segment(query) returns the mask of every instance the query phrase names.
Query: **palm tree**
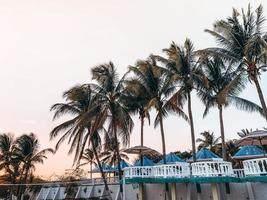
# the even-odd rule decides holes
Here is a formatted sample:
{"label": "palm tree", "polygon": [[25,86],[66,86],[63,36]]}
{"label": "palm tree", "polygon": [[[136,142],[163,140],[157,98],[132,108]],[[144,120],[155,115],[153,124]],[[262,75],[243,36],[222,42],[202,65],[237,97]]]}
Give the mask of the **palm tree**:
{"label": "palm tree", "polygon": [[49,148],[44,149],[40,151],[40,143],[35,134],[31,133],[29,135],[25,134],[17,138],[15,142],[15,156],[21,160],[22,160],[22,168],[20,173],[21,175],[21,181],[22,179],[24,184],[25,182],[26,184],[29,173],[30,173],[35,170],[35,165],[39,163],[41,163],[42,164],[47,157],[46,154],[49,153],[54,153],[53,149]]}
{"label": "palm tree", "polygon": [[211,107],[217,107],[219,111],[220,129],[221,133],[222,147],[222,155],[224,160],[226,160],[225,139],[224,129],[223,114],[223,109],[233,104],[236,108],[250,112],[257,112],[262,113],[262,109],[257,105],[250,101],[242,98],[238,96],[245,86],[241,74],[234,70],[231,63],[227,67],[222,59],[217,56],[212,57],[214,58],[203,58],[202,63],[203,69],[209,83],[209,86],[204,86],[198,90],[198,94],[201,100],[204,104],[206,108],[203,115],[204,118],[208,113]]}
{"label": "palm tree", "polygon": [[237,132],[238,136],[242,138],[243,137],[248,136],[252,131],[251,127],[250,129],[242,129],[241,131]]}
{"label": "palm tree", "polygon": [[[28,179],[30,181],[33,176],[33,172],[35,169],[35,165],[40,163],[43,164],[45,158],[46,160],[47,158],[46,154],[49,153],[54,153],[53,149],[49,148],[44,149],[40,151],[40,144],[35,134],[31,133],[29,135],[25,134],[17,138],[14,142],[14,156],[16,160],[20,160],[22,164],[20,171],[20,183],[22,183],[26,184]],[[18,189],[18,196],[21,194],[23,189],[19,186]]]}
{"label": "palm tree", "polygon": [[[116,148],[117,143],[114,138],[110,138],[107,134],[105,141],[104,150],[100,155],[101,161],[104,163],[108,164],[110,166],[116,166],[118,163],[118,159],[116,151],[117,146]],[[129,160],[129,159],[128,155],[124,152],[124,149],[120,149],[119,154],[120,158],[125,160]]]}
{"label": "palm tree", "polygon": [[216,137],[214,133],[215,132],[206,131],[201,132],[200,135],[204,138],[197,138],[196,142],[200,143],[198,147],[198,149],[200,149],[204,147],[205,147],[215,152],[220,139],[220,137]]}
{"label": "palm tree", "polygon": [[157,114],[154,123],[155,128],[160,125],[161,138],[162,142],[162,151],[164,164],[166,164],[166,151],[165,136],[164,131],[163,118],[167,117],[169,112],[174,112],[186,119],[187,117],[180,107],[177,105],[175,97],[168,99],[169,96],[174,92],[176,88],[172,81],[170,76],[166,76],[165,72],[166,70],[161,67],[157,65],[156,61],[152,56],[148,60],[142,61],[138,61],[134,67],[130,67],[130,69],[134,74],[139,81],[141,85],[145,88],[151,98],[150,99],[146,106],[147,111],[148,110],[155,107]]}
{"label": "palm tree", "polygon": [[263,8],[261,4],[253,13],[249,4],[246,14],[242,8],[241,14],[235,9],[233,9],[232,16],[227,18],[226,20],[220,20],[214,23],[214,30],[204,30],[214,36],[220,47],[216,48],[209,48],[204,51],[211,53],[212,52],[218,54],[222,57],[226,58],[238,64],[238,68],[247,75],[249,81],[254,83],[256,87],[257,91],[266,120],[267,120],[267,109],[264,97],[259,81],[260,76],[262,72],[266,71],[267,51],[266,34],[265,36],[263,30],[265,19],[263,15]]}
{"label": "palm tree", "polygon": [[196,55],[194,51],[194,47],[192,42],[190,39],[186,39],[183,46],[178,46],[173,42],[168,49],[163,49],[167,56],[167,58],[164,58],[157,55],[157,59],[165,64],[166,68],[169,70],[169,74],[172,80],[177,84],[179,88],[177,92],[172,96],[178,100],[176,103],[183,103],[187,100],[188,113],[191,132],[192,152],[193,156],[193,160],[196,161],[196,155],[195,135],[193,118],[191,102],[191,95],[192,91],[198,87],[199,83],[205,81],[201,68],[197,64],[196,59]]}
{"label": "palm tree", "polygon": [[[102,114],[105,118],[104,120],[108,126],[107,133],[109,137],[113,137],[116,142],[116,150],[118,161],[120,164],[119,141],[121,139],[123,145],[127,145],[129,142],[130,136],[133,126],[133,122],[129,113],[126,107],[123,103],[122,85],[124,77],[119,81],[119,76],[117,72],[113,63],[109,61],[109,63],[100,65],[95,67],[91,70],[93,76],[93,80],[96,80],[97,84],[92,84],[95,92],[99,94],[98,105],[100,105]],[[119,176],[119,180],[122,181],[122,172],[119,164],[118,166]],[[123,190],[122,184],[120,184],[120,194],[122,194]]]}
{"label": "palm tree", "polygon": [[101,143],[101,140],[99,140],[99,132],[103,127],[105,113],[101,112],[99,104],[97,103],[98,95],[95,95],[92,91],[90,85],[78,85],[63,93],[63,97],[66,99],[66,103],[60,103],[54,104],[51,108],[51,110],[55,111],[54,120],[62,116],[67,114],[73,117],[55,127],[50,134],[51,139],[57,137],[59,133],[63,133],[63,134],[56,144],[56,151],[62,143],[68,138],[71,145],[69,150],[69,154],[75,151],[74,159],[74,163],[78,164],[83,154],[86,144],[92,145],[92,149],[102,176],[103,181],[107,192],[109,195],[109,189],[98,155],[98,149]]}
{"label": "palm tree", "polygon": [[4,134],[0,134],[0,170],[4,170],[5,173],[3,177],[2,178],[6,181],[12,183],[16,183],[16,180],[19,175],[19,165],[20,161],[14,158],[14,137],[10,134],[2,133]]}
{"label": "palm tree", "polygon": [[85,161],[77,166],[78,168],[85,165],[89,164],[90,168],[90,179],[92,179],[92,167],[94,166],[92,165],[97,166],[97,164],[94,152],[91,148],[86,148],[88,149],[85,149],[83,154],[81,158],[81,160]]}
{"label": "palm tree", "polygon": [[[140,129],[141,127],[140,134],[140,145],[144,147],[144,126],[145,118],[149,119],[148,120],[149,125],[150,123],[150,116],[148,111],[146,107],[148,103],[151,98],[149,95],[149,93],[145,87],[139,82],[138,78],[133,77],[129,79],[124,81],[125,84],[123,92],[124,94],[123,100],[124,98],[124,104],[126,105],[127,109],[130,113],[137,114],[139,115],[139,117],[141,124]],[[141,165],[143,165],[142,153],[140,150],[140,154],[139,156],[141,161]]]}

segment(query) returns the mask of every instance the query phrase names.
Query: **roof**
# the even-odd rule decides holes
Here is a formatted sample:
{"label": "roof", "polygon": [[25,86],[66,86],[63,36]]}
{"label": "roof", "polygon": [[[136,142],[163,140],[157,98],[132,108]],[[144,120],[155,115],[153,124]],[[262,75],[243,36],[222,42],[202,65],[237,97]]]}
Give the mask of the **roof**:
{"label": "roof", "polygon": [[239,150],[233,157],[233,158],[238,159],[242,159],[251,158],[260,157],[264,156],[265,152],[261,149],[254,145],[246,145],[248,146],[244,146],[241,148]]}
{"label": "roof", "polygon": [[[142,166],[153,166],[154,164],[154,162],[146,157],[145,155],[143,158],[142,156],[143,160],[143,165]],[[141,161],[140,159],[136,161],[134,165],[135,166],[141,166]]]}
{"label": "roof", "polygon": [[[120,162],[120,166],[122,170],[123,169],[130,166],[126,161],[122,159]],[[117,171],[118,169],[118,165],[114,167],[113,170]]]}
{"label": "roof", "polygon": [[[197,161],[204,161],[213,160],[222,159],[219,156],[208,149],[206,148],[201,148],[201,150],[200,150],[196,153],[196,157]],[[192,161],[193,159],[193,157],[189,158],[189,161]]]}
{"label": "roof", "polygon": [[[179,162],[186,162],[174,153],[170,152],[172,153],[167,154],[166,157],[166,163],[169,164]],[[163,158],[162,160],[157,163],[159,164],[163,164]]]}
{"label": "roof", "polygon": [[[104,163],[101,164],[103,171],[104,172],[111,172],[113,170],[112,167]],[[96,173],[100,172],[99,166],[98,166],[92,170],[92,173]]]}

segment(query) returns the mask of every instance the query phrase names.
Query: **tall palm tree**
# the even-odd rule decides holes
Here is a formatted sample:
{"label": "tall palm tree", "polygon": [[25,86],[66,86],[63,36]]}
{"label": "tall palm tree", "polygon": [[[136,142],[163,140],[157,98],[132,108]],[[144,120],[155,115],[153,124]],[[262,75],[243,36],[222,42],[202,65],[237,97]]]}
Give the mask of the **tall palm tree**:
{"label": "tall palm tree", "polygon": [[194,124],[193,120],[191,96],[192,91],[198,87],[199,83],[204,81],[205,79],[202,72],[201,68],[197,64],[196,59],[196,55],[194,51],[194,47],[192,42],[190,39],[186,39],[183,46],[179,46],[173,42],[168,49],[163,49],[163,52],[167,54],[167,58],[162,58],[164,57],[157,56],[158,60],[164,63],[166,67],[169,71],[169,74],[168,74],[177,85],[179,89],[174,93],[173,97],[179,100],[175,103],[183,103],[187,100],[188,113],[191,133],[192,151],[193,156],[193,160],[196,161],[196,152]]}
{"label": "tall palm tree", "polygon": [[150,99],[146,106],[147,111],[148,110],[155,107],[157,114],[154,123],[154,127],[160,125],[161,138],[162,142],[162,147],[163,159],[165,165],[166,163],[166,152],[165,135],[164,131],[163,118],[167,117],[169,112],[174,112],[186,119],[187,117],[180,106],[175,102],[177,100],[174,98],[168,98],[175,90],[176,88],[172,81],[170,76],[166,76],[165,69],[157,65],[156,61],[152,56],[148,60],[142,61],[138,61],[134,67],[130,67],[130,69],[134,74],[139,81],[141,85],[145,88],[151,98]]}
{"label": "tall palm tree", "polygon": [[201,138],[197,138],[196,142],[200,143],[198,147],[198,149],[202,149],[200,148],[205,147],[213,151],[215,151],[220,139],[220,137],[216,137],[214,133],[215,132],[206,131],[204,131],[199,134],[203,137]]}
{"label": "tall palm tree", "polygon": [[223,116],[223,109],[233,104],[236,108],[250,112],[258,112],[262,114],[262,108],[250,101],[242,98],[238,96],[245,86],[241,74],[234,70],[231,63],[227,66],[223,60],[217,56],[212,57],[214,58],[203,58],[202,63],[203,69],[210,85],[199,88],[198,94],[201,100],[205,106],[205,110],[203,116],[204,118],[208,113],[211,107],[217,107],[219,112],[220,127],[222,144],[222,155],[224,160],[226,160],[225,142],[225,138]]}
{"label": "tall palm tree", "polygon": [[[144,147],[144,126],[145,118],[149,119],[148,120],[149,125],[150,123],[150,116],[148,111],[146,107],[148,103],[151,98],[149,95],[149,93],[143,85],[139,82],[138,78],[133,77],[129,79],[124,81],[125,84],[123,92],[124,96],[123,98],[128,111],[134,114],[138,114],[141,123],[140,128],[141,128],[140,133],[140,145]],[[141,161],[141,165],[143,165],[142,153],[140,150],[140,154],[139,156]]]}
{"label": "tall palm tree", "polygon": [[222,57],[226,58],[238,64],[239,66],[238,68],[246,74],[250,82],[254,83],[263,109],[264,115],[267,121],[267,109],[266,104],[262,90],[259,82],[259,78],[262,72],[266,71],[267,51],[267,42],[266,36],[263,30],[265,19],[263,15],[263,8],[261,4],[253,13],[250,6],[249,4],[246,14],[243,8],[241,14],[235,9],[233,9],[232,16],[227,18],[226,20],[219,20],[214,23],[214,30],[204,30],[211,34],[215,38],[218,43],[219,47],[217,48],[209,48],[204,51],[212,52],[218,54]]}
{"label": "tall palm tree", "polygon": [[101,112],[100,107],[97,100],[99,96],[92,92],[90,85],[78,85],[63,93],[63,97],[66,99],[66,103],[60,103],[54,104],[51,108],[51,110],[55,111],[54,118],[55,119],[67,114],[71,116],[71,118],[55,127],[50,134],[51,139],[57,137],[59,133],[63,133],[63,134],[56,144],[56,151],[62,143],[69,137],[68,143],[71,143],[71,146],[69,150],[69,154],[75,151],[74,159],[74,163],[78,164],[83,154],[86,145],[92,145],[92,149],[94,153],[105,187],[105,189],[109,195],[110,194],[105,175],[102,168],[98,155],[98,151],[97,148],[101,145],[98,135],[102,128],[104,123],[105,113]]}
{"label": "tall palm tree", "polygon": [[22,160],[22,168],[20,174],[21,172],[21,181],[22,179],[24,184],[25,182],[26,184],[29,173],[30,173],[35,170],[35,165],[39,163],[41,163],[42,164],[47,157],[46,154],[55,152],[52,150],[54,149],[48,148],[40,150],[40,143],[35,134],[31,133],[29,135],[25,134],[17,138],[15,142],[15,156],[21,160]]}
{"label": "tall palm tree", "polygon": [[[96,80],[97,84],[92,84],[95,92],[99,94],[98,104],[101,108],[101,112],[103,112],[103,116],[105,117],[105,121],[108,127],[107,129],[107,133],[109,137],[113,137],[117,144],[116,146],[116,150],[118,161],[120,164],[119,144],[121,139],[123,145],[128,145],[130,137],[130,134],[134,125],[129,112],[128,112],[126,107],[123,103],[122,96],[122,85],[124,77],[119,81],[119,76],[117,72],[113,63],[109,61],[109,63],[100,65],[95,67],[91,70],[93,76],[93,80]],[[119,180],[122,181],[122,172],[119,164],[118,166],[119,176]],[[122,184],[120,184],[120,194],[122,194],[123,190]]]}

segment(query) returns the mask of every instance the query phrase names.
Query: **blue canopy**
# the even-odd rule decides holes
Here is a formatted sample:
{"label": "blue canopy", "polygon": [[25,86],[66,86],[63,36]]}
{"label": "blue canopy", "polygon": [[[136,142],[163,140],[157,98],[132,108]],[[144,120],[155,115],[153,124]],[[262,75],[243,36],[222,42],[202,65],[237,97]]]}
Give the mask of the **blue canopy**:
{"label": "blue canopy", "polygon": [[265,154],[263,150],[254,145],[249,145],[241,147],[237,153],[233,156],[233,158],[238,159],[254,158],[257,157],[263,157],[264,155]]}
{"label": "blue canopy", "polygon": [[[216,160],[221,159],[220,157],[208,149],[206,148],[201,148],[201,150],[200,150],[196,153],[196,157],[197,161],[201,161]],[[189,157],[189,161],[193,162],[191,161],[193,161],[193,157],[191,157],[190,159]]]}
{"label": "blue canopy", "polygon": [[[112,171],[112,167],[104,163],[101,164],[103,171],[104,172],[111,172]],[[98,166],[91,171],[93,172],[97,172],[95,173],[100,172],[100,170]]]}
{"label": "blue canopy", "polygon": [[[120,162],[120,166],[122,170],[123,169],[130,166],[126,161],[122,159]],[[118,165],[113,168],[116,172],[118,170]]]}
{"label": "blue canopy", "polygon": [[[172,153],[167,154],[166,157],[166,163],[169,164],[179,162],[186,162],[174,153],[170,152]],[[163,160],[162,158],[162,160],[157,163],[159,164],[163,164],[164,163]]]}
{"label": "blue canopy", "polygon": [[[154,162],[146,157],[145,155],[143,158],[143,166],[153,166],[154,164]],[[141,166],[141,160],[140,159],[136,161],[134,165],[135,166]]]}

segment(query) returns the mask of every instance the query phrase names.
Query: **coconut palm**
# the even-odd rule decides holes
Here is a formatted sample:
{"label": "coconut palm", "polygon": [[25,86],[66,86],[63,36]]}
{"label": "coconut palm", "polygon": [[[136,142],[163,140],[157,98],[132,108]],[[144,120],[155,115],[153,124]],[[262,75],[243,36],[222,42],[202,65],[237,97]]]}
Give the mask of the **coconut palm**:
{"label": "coconut palm", "polygon": [[16,183],[16,180],[19,175],[19,165],[20,161],[14,158],[14,139],[13,135],[5,133],[1,134],[0,135],[0,170],[4,170],[5,173],[4,174],[2,178],[4,181],[12,183]]}
{"label": "coconut palm", "polygon": [[63,97],[66,99],[66,103],[60,103],[54,104],[51,108],[52,111],[55,111],[54,116],[54,120],[64,115],[69,115],[72,117],[57,126],[51,131],[50,135],[51,139],[52,139],[58,136],[58,134],[62,133],[61,137],[58,141],[56,145],[56,151],[62,143],[68,138],[71,145],[69,150],[69,154],[75,151],[74,159],[74,163],[78,164],[83,154],[86,144],[91,145],[99,168],[101,173],[102,178],[104,182],[105,189],[109,195],[109,190],[105,176],[98,155],[98,150],[97,150],[101,143],[100,137],[98,136],[99,132],[103,127],[105,113],[101,112],[100,109],[98,102],[97,104],[98,95],[95,95],[92,91],[90,85],[78,85],[63,93]]}
{"label": "coconut palm", "polygon": [[196,161],[196,152],[194,126],[191,102],[191,95],[192,91],[198,87],[199,83],[204,81],[205,79],[202,72],[201,68],[197,64],[196,59],[196,55],[194,51],[194,47],[192,42],[190,39],[186,39],[183,46],[179,46],[173,42],[168,49],[163,49],[163,52],[168,56],[165,58],[158,56],[157,55],[157,59],[165,64],[166,67],[169,71],[169,75],[173,81],[177,84],[178,90],[174,93],[173,98],[177,99],[176,103],[183,103],[187,100],[188,113],[191,132],[192,152],[193,156],[193,160]]}
{"label": "coconut palm", "polygon": [[[14,142],[14,155],[15,159],[21,161],[20,177],[20,181],[18,182],[26,184],[28,182],[26,181],[31,181],[33,177],[33,171],[35,171],[35,165],[40,163],[43,164],[45,158],[46,160],[47,158],[46,154],[55,152],[51,148],[47,148],[42,150],[40,150],[40,144],[35,134],[31,133],[29,135],[25,134],[17,138]],[[21,195],[23,190],[23,186],[19,186],[17,193],[19,197]]]}
{"label": "coconut palm", "polygon": [[89,164],[90,168],[90,177],[92,180],[92,169],[93,165],[96,166],[97,166],[97,164],[94,152],[91,148],[87,148],[86,150],[85,148],[83,155],[81,156],[81,160],[85,162],[81,163],[77,166],[78,168],[85,165]]}
{"label": "coconut palm", "polygon": [[[133,77],[129,79],[124,81],[125,85],[123,92],[124,94],[124,103],[127,107],[127,110],[131,113],[140,115],[139,116],[140,122],[140,145],[144,147],[144,126],[145,118],[149,119],[148,120],[149,125],[150,123],[150,116],[148,111],[146,107],[148,103],[151,98],[148,92],[144,86],[139,82],[138,78]],[[140,155],[141,165],[143,164],[142,153],[140,150]]]}
{"label": "coconut palm", "polygon": [[201,138],[197,138],[196,142],[200,143],[198,147],[198,149],[200,149],[204,147],[205,147],[215,152],[220,139],[220,137],[216,137],[214,133],[215,132],[206,131],[204,131],[199,134],[203,137]]}
{"label": "coconut palm", "polygon": [[[105,141],[104,150],[100,155],[101,161],[104,163],[108,164],[110,166],[116,166],[118,164],[118,160],[116,150],[117,146],[116,148],[117,143],[114,138],[110,138],[107,134]],[[121,159],[128,160],[130,160],[129,159],[128,155],[124,152],[124,149],[120,149],[121,148],[119,146],[120,152],[119,150],[119,155]]]}
{"label": "coconut palm", "polygon": [[[100,97],[97,104],[101,106],[101,111],[105,117],[105,121],[107,126],[107,134],[116,141],[117,145],[116,146],[116,150],[118,161],[120,164],[119,144],[121,139],[123,146],[128,145],[130,137],[130,134],[134,125],[129,112],[126,107],[123,103],[122,82],[123,84],[124,77],[119,81],[119,76],[117,72],[113,63],[109,61],[109,63],[100,65],[95,67],[91,70],[93,76],[93,80],[96,80],[96,84],[92,84],[96,93],[98,93]],[[122,181],[122,173],[120,165],[118,165],[119,176],[119,180]],[[122,184],[120,184],[120,194],[122,194],[123,190]]]}
{"label": "coconut palm", "polygon": [[143,60],[138,61],[134,67],[130,67],[130,69],[134,74],[139,81],[139,82],[146,90],[149,95],[150,99],[147,104],[146,107],[147,110],[154,108],[156,109],[157,113],[154,123],[155,128],[160,125],[161,138],[162,142],[162,151],[164,164],[166,164],[166,149],[164,127],[163,122],[163,118],[167,117],[170,112],[174,112],[186,119],[187,117],[180,107],[176,102],[175,96],[174,98],[168,98],[175,90],[176,88],[171,79],[171,77],[166,75],[165,72],[166,70],[157,65],[156,61],[152,56],[148,60],[142,61]]}
{"label": "coconut palm", "polygon": [[212,52],[220,55],[221,57],[226,58],[234,62],[239,65],[239,69],[246,74],[250,82],[254,83],[263,109],[264,115],[267,121],[267,109],[264,97],[259,81],[260,76],[262,72],[266,71],[267,51],[266,35],[263,30],[265,19],[263,15],[263,8],[261,4],[253,13],[250,6],[249,4],[246,14],[243,8],[241,14],[235,9],[233,9],[232,16],[227,18],[226,20],[219,20],[214,23],[214,30],[205,30],[209,33],[215,38],[218,43],[219,47],[206,49],[205,51],[210,53]]}
{"label": "coconut palm", "polygon": [[40,143],[35,134],[31,133],[29,135],[25,134],[17,138],[15,142],[15,157],[21,160],[22,160],[22,168],[20,172],[21,176],[21,181],[22,179],[25,184],[30,173],[35,170],[35,165],[40,163],[42,164],[47,157],[46,155],[49,153],[54,153],[53,149],[49,148],[44,149],[40,150]]}
{"label": "coconut palm", "polygon": [[262,110],[261,107],[250,101],[242,98],[238,96],[245,86],[243,79],[240,73],[233,69],[231,63],[227,66],[223,60],[217,56],[212,57],[214,58],[207,58],[202,60],[202,64],[205,75],[209,83],[209,86],[204,86],[201,88],[199,88],[198,95],[205,106],[205,110],[203,116],[204,118],[208,113],[211,107],[217,107],[219,112],[220,127],[222,144],[222,155],[224,160],[226,160],[225,142],[225,138],[223,116],[223,109],[233,104],[236,108],[250,112],[258,112],[262,114]]}
{"label": "coconut palm", "polygon": [[252,131],[251,127],[250,129],[242,129],[241,131],[237,132],[238,136],[242,138],[243,137],[248,136]]}

